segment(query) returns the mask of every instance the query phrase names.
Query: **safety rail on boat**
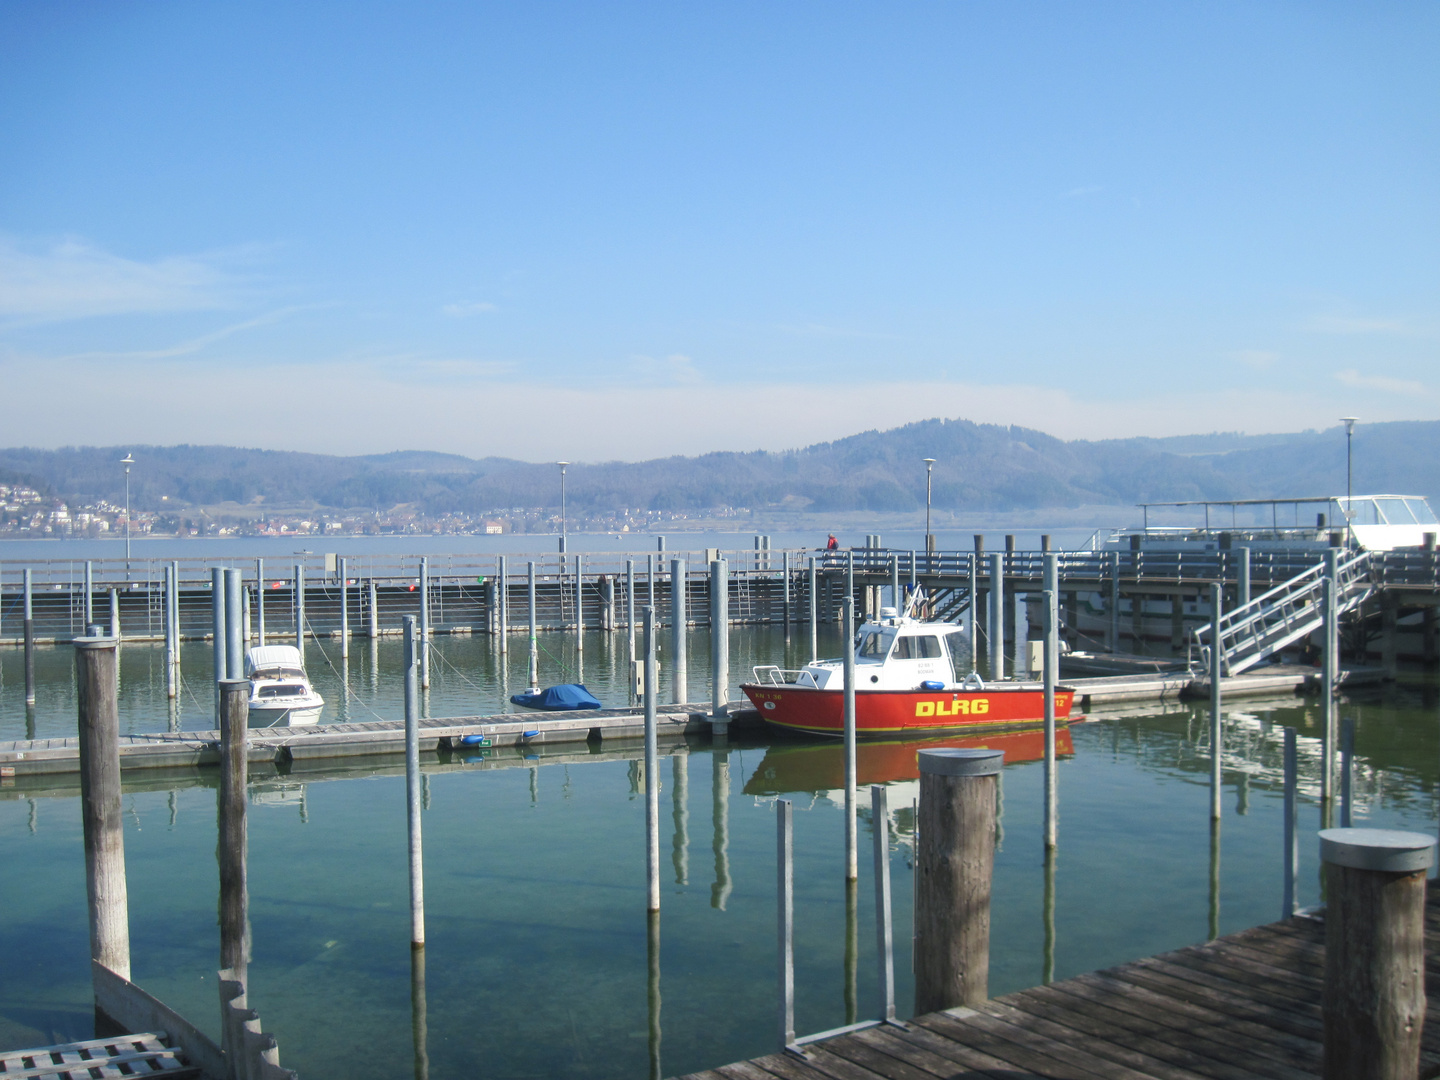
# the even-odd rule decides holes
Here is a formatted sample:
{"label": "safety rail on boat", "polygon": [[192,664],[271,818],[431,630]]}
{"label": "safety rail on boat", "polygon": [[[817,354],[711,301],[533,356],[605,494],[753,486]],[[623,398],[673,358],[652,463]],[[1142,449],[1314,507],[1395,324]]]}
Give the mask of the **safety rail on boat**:
{"label": "safety rail on boat", "polygon": [[820,689],[812,673],[804,669],[783,669],[775,665],[759,665],[752,669],[755,682],[759,684],[780,686],[787,685],[808,685],[813,688]]}

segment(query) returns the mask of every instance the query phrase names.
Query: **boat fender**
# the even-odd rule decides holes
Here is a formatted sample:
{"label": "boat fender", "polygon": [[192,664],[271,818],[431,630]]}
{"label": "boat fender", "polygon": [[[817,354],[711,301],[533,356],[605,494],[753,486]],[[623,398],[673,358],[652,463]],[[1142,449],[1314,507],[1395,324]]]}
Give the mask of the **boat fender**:
{"label": "boat fender", "polygon": [[924,691],[943,691],[945,688],[945,683],[937,680],[924,680],[920,685],[920,689]]}
{"label": "boat fender", "polygon": [[535,730],[531,731],[526,731],[521,733],[521,738],[527,739],[534,738],[540,734],[540,730]]}
{"label": "boat fender", "polygon": [[486,735],[482,734],[470,734],[462,737],[460,741],[463,745],[489,745],[489,741]]}
{"label": "boat fender", "polygon": [[978,672],[972,671],[961,684],[963,690],[978,690],[983,691],[986,687],[983,679]]}

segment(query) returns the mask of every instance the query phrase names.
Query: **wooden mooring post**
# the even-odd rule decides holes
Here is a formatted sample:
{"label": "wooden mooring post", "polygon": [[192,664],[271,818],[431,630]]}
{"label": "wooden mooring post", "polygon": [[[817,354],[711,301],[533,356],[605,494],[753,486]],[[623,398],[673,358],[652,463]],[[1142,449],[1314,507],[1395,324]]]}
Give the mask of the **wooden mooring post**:
{"label": "wooden mooring post", "polygon": [[93,636],[75,640],[78,701],[78,726],[81,779],[81,807],[92,959],[128,980],[130,976],[130,955],[119,754],[118,707],[118,641],[113,638]]}
{"label": "wooden mooring post", "polygon": [[915,1008],[918,1015],[983,1002],[988,996],[990,909],[998,787],[1004,753],[998,750],[947,748],[919,751],[920,787],[915,896]]}
{"label": "wooden mooring post", "polygon": [[[245,679],[227,679],[221,683],[220,766],[219,790],[217,796],[219,885],[220,967],[234,971],[241,982],[246,979],[250,954],[247,867],[248,850],[247,803],[248,762],[247,755],[249,682]],[[228,1028],[222,1032],[223,1045],[228,1055],[235,1055],[243,1040],[239,1033]]]}
{"label": "wooden mooring post", "polygon": [[1427,872],[1433,864],[1433,836],[1385,829],[1326,829],[1319,833],[1327,896],[1323,1007],[1323,1080],[1413,1080],[1418,1074],[1426,1005],[1424,941],[1424,914]]}

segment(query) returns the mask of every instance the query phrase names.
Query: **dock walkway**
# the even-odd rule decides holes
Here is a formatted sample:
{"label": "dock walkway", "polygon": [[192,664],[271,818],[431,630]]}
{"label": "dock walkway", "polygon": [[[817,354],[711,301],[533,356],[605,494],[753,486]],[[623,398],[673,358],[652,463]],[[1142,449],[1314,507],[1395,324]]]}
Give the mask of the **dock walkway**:
{"label": "dock walkway", "polygon": [[[878,1026],[803,1046],[804,1056],[788,1051],[689,1075],[685,1080],[933,1080],[960,1076],[1006,1080],[1304,1080],[1320,1076],[1323,1032],[1321,1011],[1325,929],[1322,915],[1292,918],[1183,949],[994,999],[974,1008],[959,1008],[922,1016],[901,1024]],[[1426,968],[1428,997],[1420,1073],[1422,1079],[1440,1076],[1440,892],[1432,885],[1426,907]]]}

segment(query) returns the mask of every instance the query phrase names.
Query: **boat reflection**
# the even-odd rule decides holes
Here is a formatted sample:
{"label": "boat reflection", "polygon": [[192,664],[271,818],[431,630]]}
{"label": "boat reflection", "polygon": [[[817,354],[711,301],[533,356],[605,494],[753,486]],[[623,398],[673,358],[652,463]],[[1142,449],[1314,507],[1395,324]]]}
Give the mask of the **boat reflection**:
{"label": "boat reflection", "polygon": [[[861,786],[919,779],[918,750],[946,747],[1004,750],[1006,764],[1042,760],[1046,738],[1041,728],[1021,731],[924,739],[868,740],[857,744],[857,784]],[[771,795],[790,792],[823,793],[844,787],[844,746],[839,742],[827,740],[802,745],[791,741],[771,746],[745,786],[744,793],[752,795]],[[1058,757],[1074,756],[1070,730],[1063,726],[1056,730],[1056,753]]]}

